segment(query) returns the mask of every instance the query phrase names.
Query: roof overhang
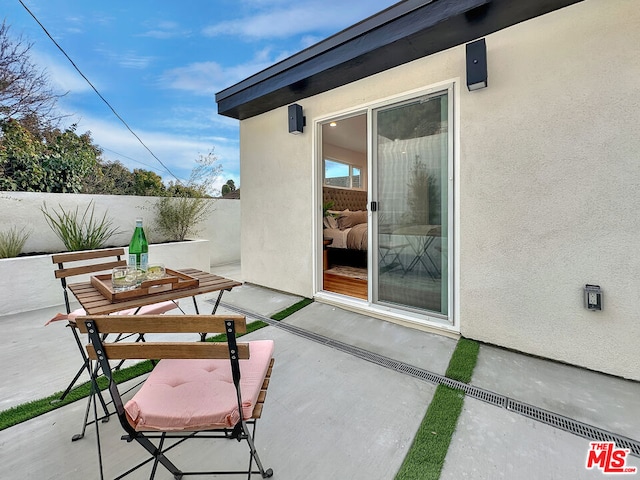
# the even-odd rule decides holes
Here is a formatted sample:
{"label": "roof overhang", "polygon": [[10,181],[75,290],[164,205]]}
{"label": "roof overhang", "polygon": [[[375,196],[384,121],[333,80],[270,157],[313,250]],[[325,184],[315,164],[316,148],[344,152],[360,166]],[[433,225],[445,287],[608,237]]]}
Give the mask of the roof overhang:
{"label": "roof overhang", "polygon": [[470,41],[527,20],[582,1],[578,0],[405,0],[222,91],[216,94],[219,114],[242,120],[367,77],[389,69]]}

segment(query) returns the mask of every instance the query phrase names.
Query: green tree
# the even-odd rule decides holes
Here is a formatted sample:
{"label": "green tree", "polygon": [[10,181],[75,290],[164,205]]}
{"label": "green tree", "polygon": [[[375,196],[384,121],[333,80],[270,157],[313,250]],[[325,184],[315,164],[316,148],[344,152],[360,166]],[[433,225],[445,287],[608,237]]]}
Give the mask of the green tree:
{"label": "green tree", "polygon": [[46,173],[45,183],[47,192],[64,193],[77,193],[82,191],[83,180],[90,171],[97,165],[102,150],[93,143],[89,131],[79,136],[75,133],[77,125],[73,125],[63,131],[56,129],[45,134],[47,148],[42,158],[43,167]]}
{"label": "green tree", "polygon": [[2,134],[0,141],[0,190],[9,191],[44,191],[46,173],[40,161],[43,146],[34,135],[27,130],[16,120],[11,119],[0,122],[0,127]]}
{"label": "green tree", "polygon": [[84,193],[97,194],[124,195],[135,195],[135,181],[134,174],[119,161],[108,161],[97,164],[84,178],[82,190]]}
{"label": "green tree", "polygon": [[134,187],[135,195],[142,196],[163,196],[166,190],[161,177],[155,173],[151,171],[140,169],[133,169],[134,181]]}
{"label": "green tree", "polygon": [[233,180],[231,179],[230,179],[222,186],[221,190],[222,196],[226,195],[231,192],[236,190],[235,184]]}
{"label": "green tree", "polygon": [[171,197],[187,197],[191,198],[204,197],[209,195],[204,194],[200,188],[179,183],[170,181],[165,193],[166,196]]}
{"label": "green tree", "polygon": [[100,155],[100,149],[92,143],[90,134],[76,135],[74,125],[63,131],[56,129],[45,133],[42,139],[38,138],[14,118],[0,122],[1,135],[0,142],[0,189],[11,191],[26,191],[64,193],[77,193],[81,191],[84,177],[97,163]]}

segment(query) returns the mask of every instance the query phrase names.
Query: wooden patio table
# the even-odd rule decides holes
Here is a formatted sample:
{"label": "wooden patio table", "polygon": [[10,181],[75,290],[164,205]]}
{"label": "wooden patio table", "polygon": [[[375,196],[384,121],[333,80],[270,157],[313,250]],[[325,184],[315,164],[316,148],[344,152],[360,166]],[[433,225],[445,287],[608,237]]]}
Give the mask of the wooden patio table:
{"label": "wooden patio table", "polygon": [[102,294],[91,282],[75,283],[68,286],[83,308],[89,315],[108,314],[127,309],[136,308],[155,303],[183,298],[192,297],[197,314],[200,314],[195,296],[207,293],[219,292],[212,314],[217,310],[224,291],[229,291],[234,287],[242,285],[242,283],[203,271],[195,269],[181,269],[177,271],[198,279],[200,283],[194,287],[151,293],[133,298],[113,301]]}

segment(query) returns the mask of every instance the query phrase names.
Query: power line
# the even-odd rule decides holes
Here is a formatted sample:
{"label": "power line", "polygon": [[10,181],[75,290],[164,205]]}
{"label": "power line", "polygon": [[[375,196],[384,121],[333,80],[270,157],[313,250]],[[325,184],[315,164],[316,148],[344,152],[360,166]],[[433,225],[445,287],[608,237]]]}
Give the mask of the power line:
{"label": "power line", "polygon": [[163,168],[181,184],[183,183],[180,180],[150,149],[132,129],[128,124],[117,112],[114,108],[103,96],[92,83],[83,73],[62,47],[58,44],[45,27],[23,2],[22,0],[18,0],[24,8],[38,24],[42,28],[45,33],[55,45],[69,61],[75,69],[89,85],[99,97],[109,108],[113,113],[146,150],[161,164]]}
{"label": "power line", "polygon": [[112,153],[119,157],[121,157],[144,166],[150,169],[161,172],[164,170],[159,169],[156,167],[146,164],[146,163],[136,159],[123,154],[114,150],[104,147],[100,147],[103,151]]}

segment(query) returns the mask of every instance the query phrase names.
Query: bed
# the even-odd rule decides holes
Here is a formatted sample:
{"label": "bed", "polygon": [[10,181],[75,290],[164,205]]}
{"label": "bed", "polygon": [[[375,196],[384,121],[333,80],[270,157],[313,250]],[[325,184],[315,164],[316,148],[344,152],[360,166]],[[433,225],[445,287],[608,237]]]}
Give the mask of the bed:
{"label": "bed", "polygon": [[323,238],[331,241],[329,248],[366,251],[368,246],[367,205],[367,191],[328,187],[324,186],[323,191],[323,205],[330,205],[323,220]]}

